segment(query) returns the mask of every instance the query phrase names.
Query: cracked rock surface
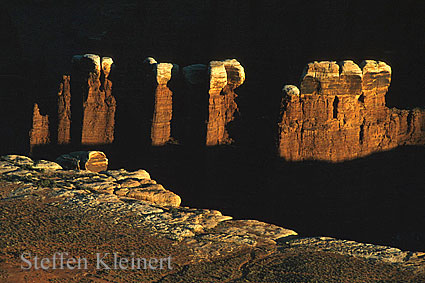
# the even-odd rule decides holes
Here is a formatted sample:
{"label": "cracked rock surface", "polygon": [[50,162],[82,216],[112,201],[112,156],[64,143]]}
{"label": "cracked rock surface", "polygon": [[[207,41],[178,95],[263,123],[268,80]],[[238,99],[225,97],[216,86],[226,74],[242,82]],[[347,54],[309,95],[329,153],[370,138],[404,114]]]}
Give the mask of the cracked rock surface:
{"label": "cracked rock surface", "polygon": [[[103,171],[98,173],[63,169],[52,161],[34,161],[25,156],[9,155],[0,158],[0,223],[2,227],[0,241],[0,279],[9,282],[43,282],[53,279],[74,282],[103,280],[117,282],[141,281],[146,282],[289,282],[313,282],[324,280],[328,282],[338,282],[350,280],[354,282],[369,282],[375,280],[412,280],[419,282],[424,279],[425,253],[410,252],[392,248],[322,237],[302,238],[294,231],[255,220],[234,220],[216,210],[192,208],[181,206],[181,198],[153,180],[145,170],[130,172],[123,169]],[[150,270],[127,271],[123,270],[98,270],[91,266],[87,270],[63,271],[22,271],[19,256],[25,251],[44,256],[51,255],[59,249],[67,251],[74,256],[81,256],[93,259],[95,252],[118,252],[123,256],[133,253],[147,257],[172,256],[172,269],[154,271]]]}

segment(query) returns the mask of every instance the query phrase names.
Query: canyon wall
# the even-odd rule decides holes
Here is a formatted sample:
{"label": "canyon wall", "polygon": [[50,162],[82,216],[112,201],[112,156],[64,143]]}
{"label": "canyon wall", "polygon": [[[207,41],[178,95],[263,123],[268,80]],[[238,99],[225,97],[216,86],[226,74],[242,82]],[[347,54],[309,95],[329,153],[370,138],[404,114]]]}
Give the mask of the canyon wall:
{"label": "canyon wall", "polygon": [[368,155],[374,152],[391,149],[401,145],[425,143],[425,111],[418,109],[410,110],[388,109],[385,104],[385,97],[391,82],[391,68],[386,63],[369,60],[365,60],[360,66],[351,61],[344,61],[339,63],[326,61],[309,63],[305,69],[302,76],[300,89],[292,85],[286,85],[283,89],[279,127],[279,142],[278,147],[279,155],[287,160],[295,161],[302,160],[321,160],[337,162]]}

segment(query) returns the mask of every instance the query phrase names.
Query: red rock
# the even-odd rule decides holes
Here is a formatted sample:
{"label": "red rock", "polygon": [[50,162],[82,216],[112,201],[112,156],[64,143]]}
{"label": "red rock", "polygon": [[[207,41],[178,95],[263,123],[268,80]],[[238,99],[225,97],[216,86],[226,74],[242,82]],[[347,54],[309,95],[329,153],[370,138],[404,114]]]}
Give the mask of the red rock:
{"label": "red rock", "polygon": [[155,146],[160,146],[164,145],[172,139],[171,134],[171,123],[173,116],[173,94],[167,84],[178,72],[179,67],[177,65],[169,63],[157,63],[155,59],[148,57],[150,58],[145,59],[144,64],[153,72],[154,84],[154,106],[151,130],[151,144]]}
{"label": "red rock", "polygon": [[345,61],[338,64],[334,62],[316,62],[308,64],[302,77],[301,92],[294,86],[285,86],[283,90],[284,94],[281,105],[281,114],[279,126],[279,155],[288,160],[323,160],[337,162],[364,156],[379,151],[391,149],[400,145],[409,144],[425,144],[425,110],[409,110],[388,109],[385,105],[385,96],[391,81],[391,69],[387,64],[368,60],[362,63],[362,70],[351,61]]}
{"label": "red rock", "polygon": [[83,108],[81,142],[83,144],[108,144],[113,142],[114,138],[115,115],[116,107],[116,101],[112,93],[112,83],[108,78],[112,62],[112,59],[108,57],[103,57],[101,61],[99,56],[91,54],[87,54],[83,56],[74,56],[73,60],[77,67],[81,72],[82,83],[87,85],[86,91],[83,95]]}
{"label": "red rock", "polygon": [[237,96],[234,90],[241,85],[242,85],[245,79],[245,74],[244,69],[239,62],[233,59],[234,60],[218,61],[212,61],[209,65],[209,100],[207,124],[206,137],[206,145],[209,146],[232,143],[232,139],[230,138],[227,130],[227,126],[234,118],[234,114],[238,108],[235,100]]}
{"label": "red rock", "polygon": [[49,120],[49,116],[47,115],[41,115],[40,112],[38,104],[36,104],[38,103],[34,104],[33,113],[33,122],[32,127],[29,134],[30,136],[30,144],[31,148],[36,145],[41,145],[48,144],[50,143]]}
{"label": "red rock", "polygon": [[67,144],[71,142],[71,136],[70,132],[71,128],[71,103],[70,80],[70,76],[64,75],[62,80],[58,94],[58,144]]}

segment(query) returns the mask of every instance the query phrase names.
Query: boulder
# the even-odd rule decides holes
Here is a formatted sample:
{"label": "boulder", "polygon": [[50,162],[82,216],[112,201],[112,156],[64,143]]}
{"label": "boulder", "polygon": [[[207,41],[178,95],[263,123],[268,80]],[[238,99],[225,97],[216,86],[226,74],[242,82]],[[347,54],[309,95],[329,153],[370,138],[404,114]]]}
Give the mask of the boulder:
{"label": "boulder", "polygon": [[60,164],[64,169],[75,170],[87,170],[93,172],[97,172],[106,171],[108,164],[108,160],[106,156],[103,152],[97,151],[80,151],[76,152],[70,152],[72,153],[62,155],[56,159],[56,163]]}

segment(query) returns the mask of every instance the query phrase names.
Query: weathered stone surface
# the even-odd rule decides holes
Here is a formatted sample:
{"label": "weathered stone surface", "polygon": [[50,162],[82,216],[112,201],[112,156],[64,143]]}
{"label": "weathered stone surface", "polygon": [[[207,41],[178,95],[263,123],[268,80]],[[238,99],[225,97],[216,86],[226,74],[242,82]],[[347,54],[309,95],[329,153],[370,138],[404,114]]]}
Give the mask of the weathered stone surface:
{"label": "weathered stone surface", "polygon": [[108,170],[108,171],[104,173],[114,178],[119,181],[124,180],[130,178],[136,179],[140,181],[146,180],[150,180],[150,174],[146,171],[142,169],[137,170],[132,172],[128,172],[123,169],[119,169],[121,170]]}
{"label": "weathered stone surface", "polygon": [[335,252],[344,255],[369,259],[378,260],[400,266],[404,265],[404,266],[424,268],[425,258],[425,254],[422,252],[413,252],[403,251],[397,248],[356,242],[347,240],[340,240],[327,237],[315,237],[311,238],[305,238],[289,240],[287,243],[290,247],[299,248],[305,248],[323,251]]}
{"label": "weathered stone surface", "polygon": [[34,162],[31,158],[25,156],[17,155],[4,155],[6,156],[2,156],[0,159],[16,165],[23,166],[31,166],[35,163]]}
{"label": "weathered stone surface", "polygon": [[145,186],[141,187],[131,187],[128,191],[124,196],[137,199],[151,202],[155,204],[162,205],[177,207],[181,205],[181,201],[180,197],[172,192],[165,190],[163,186],[158,184],[154,184],[146,187]]}
{"label": "weathered stone surface", "polygon": [[311,159],[332,161],[336,162],[359,157],[378,151],[387,150],[403,144],[424,144],[424,110],[408,110],[388,109],[385,105],[385,95],[391,82],[391,68],[383,62],[367,60],[361,64],[361,70],[353,61],[333,62],[316,62],[308,64],[302,77],[301,90],[294,86],[284,86],[279,127],[279,155],[288,160],[302,160]]}
{"label": "weathered stone surface", "polygon": [[[172,71],[174,72],[178,72],[178,66],[170,63],[157,63],[154,67],[154,72],[156,79],[157,84],[160,85],[166,85],[171,79],[172,75]],[[173,68],[175,68],[175,71],[173,71]]]}
{"label": "weathered stone surface", "polygon": [[210,62],[208,71],[209,73],[209,100],[207,124],[206,137],[206,144],[210,146],[222,144],[227,144],[232,142],[232,140],[228,133],[227,128],[228,124],[234,119],[234,114],[238,108],[235,100],[237,96],[233,90],[243,84],[245,77],[244,69],[237,60],[233,59],[234,60],[216,61]]}
{"label": "weathered stone surface", "polygon": [[232,234],[242,236],[247,234],[251,234],[260,237],[267,238],[272,240],[276,240],[282,238],[290,236],[294,236],[298,235],[296,232],[291,230],[282,228],[272,224],[262,222],[255,220],[233,220],[220,223],[216,230],[225,231],[225,234]]}
{"label": "weathered stone surface", "polygon": [[39,160],[37,161],[36,161],[32,167],[32,168],[36,169],[53,170],[59,170],[63,169],[60,165],[54,162],[45,160]]}
{"label": "weathered stone surface", "polygon": [[234,89],[238,87],[244,83],[245,79],[245,72],[243,66],[235,59],[228,59],[223,62],[226,70],[227,76],[227,83],[230,87],[230,88]]}
{"label": "weathered stone surface", "polygon": [[[249,256],[237,265],[253,268],[253,264],[263,268],[271,263],[280,264],[285,263],[278,258],[290,256],[290,260],[304,260],[312,255],[316,255],[314,261],[321,258],[330,259],[346,257],[341,264],[347,264],[347,258],[371,260],[368,266],[381,262],[413,273],[424,272],[425,254],[420,252],[410,252],[388,247],[322,237],[308,238],[300,238],[296,232],[274,225],[254,220],[234,220],[229,216],[223,216],[220,212],[215,210],[180,207],[175,201],[180,202],[180,198],[170,198],[173,194],[159,185],[152,184],[145,186],[141,183],[147,180],[143,170],[128,172],[122,169],[96,173],[84,171],[70,171],[62,170],[56,171],[42,170],[32,167],[33,161],[25,156],[8,155],[0,158],[0,173],[4,169],[12,170],[0,175],[1,184],[9,183],[11,189],[2,191],[0,198],[8,202],[32,199],[42,205],[46,204],[55,211],[77,212],[81,215],[95,215],[102,220],[102,226],[106,223],[112,227],[125,223],[131,230],[141,228],[157,239],[164,237],[171,240],[170,245],[187,247],[192,252],[188,264],[204,263],[209,265],[220,259],[231,258],[241,253]],[[269,264],[257,264],[262,260],[266,260]],[[158,197],[150,191],[160,192]],[[46,208],[41,206],[42,211],[46,214]],[[72,221],[73,217],[69,217],[66,221]],[[11,210],[6,210],[6,215]],[[56,217],[48,217],[56,220]],[[323,266],[328,270],[329,266]]]}
{"label": "weathered stone surface", "polygon": [[113,59],[109,57],[102,57],[101,60],[102,70],[105,77],[108,78],[111,71],[112,66],[113,62]]}
{"label": "weathered stone surface", "polygon": [[57,134],[58,144],[67,144],[71,142],[71,103],[70,76],[64,75],[61,82],[58,94],[58,125]]}
{"label": "weathered stone surface", "polygon": [[162,146],[171,140],[171,123],[173,115],[173,93],[167,85],[172,78],[172,77],[176,76],[179,71],[179,66],[171,63],[157,63],[155,59],[150,57],[145,59],[145,63],[152,67],[153,76],[156,84],[154,94],[154,109],[151,130],[151,143],[155,146]]}
{"label": "weathered stone surface", "polygon": [[103,152],[97,151],[80,151],[78,152],[74,152],[67,154],[62,155],[56,159],[56,162],[66,169],[79,170],[87,170],[93,172],[107,171],[108,160]]}
{"label": "weathered stone surface", "polygon": [[80,89],[82,90],[83,102],[81,144],[108,144],[113,142],[114,138],[115,113],[116,109],[116,101],[112,93],[112,83],[108,78],[113,62],[111,58],[105,57],[101,59],[98,55],[89,54],[79,55],[73,57],[74,67],[75,73],[71,75],[79,81]]}
{"label": "weathered stone surface", "polygon": [[[87,54],[83,55],[75,55],[72,59],[72,70],[71,75],[63,75],[59,87],[57,101],[57,109],[51,110],[47,113],[57,112],[57,124],[51,124],[55,129],[53,136],[57,136],[57,144],[70,144],[72,139],[75,144],[108,144],[113,142],[114,138],[115,113],[116,109],[116,101],[112,93],[112,82],[108,79],[113,66],[113,60],[109,57],[103,57],[93,54]],[[33,126],[30,133],[30,142],[31,146],[50,143],[49,123],[48,116],[40,115],[38,104],[34,105]],[[71,118],[73,123],[71,128]],[[73,116],[71,110],[74,112]]]}
{"label": "weathered stone surface", "polygon": [[38,104],[34,104],[33,112],[32,127],[29,134],[30,136],[30,146],[41,145],[50,143],[49,120],[49,116],[47,115],[42,115],[40,114],[40,110]]}

